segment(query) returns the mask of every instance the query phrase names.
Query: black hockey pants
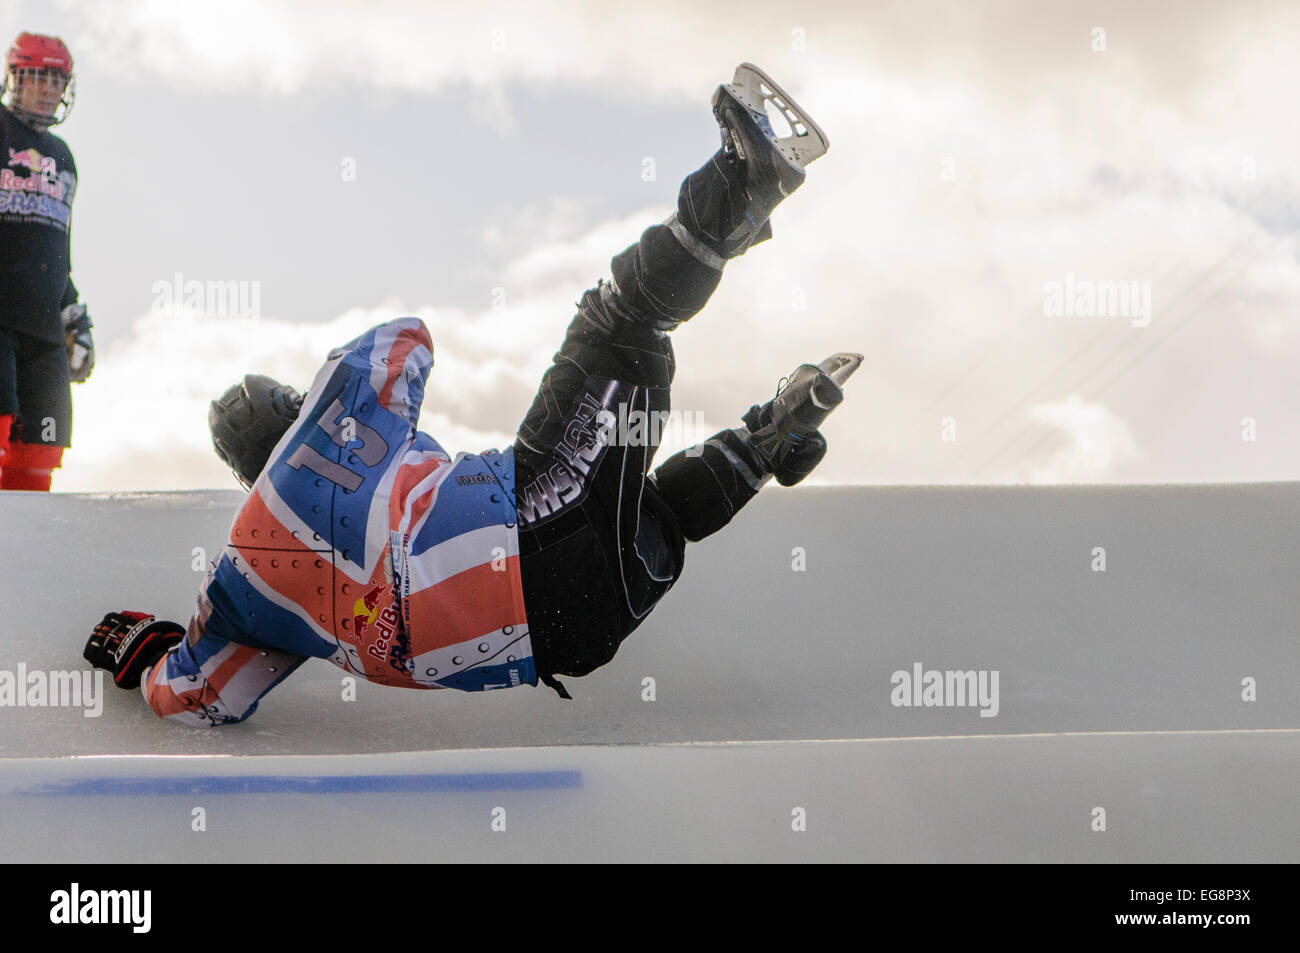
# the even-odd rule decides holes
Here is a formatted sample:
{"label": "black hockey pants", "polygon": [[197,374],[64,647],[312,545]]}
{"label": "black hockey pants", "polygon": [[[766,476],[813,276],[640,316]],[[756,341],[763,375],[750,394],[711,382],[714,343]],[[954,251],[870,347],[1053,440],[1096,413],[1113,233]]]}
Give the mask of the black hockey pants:
{"label": "black hockey pants", "polygon": [[[676,361],[667,332],[700,311],[718,285],[724,260],[709,248],[709,238],[731,233],[737,197],[727,160],[719,153],[681,184],[677,215],[644,231],[638,242],[611,259],[612,280],[587,291],[515,440],[522,585],[539,674],[582,676],[606,663],[680,577],[687,540],[699,540],[721,528],[763,485],[767,475],[739,436],[727,430],[673,456],[651,473],[658,442],[655,428],[619,427],[617,423],[668,411]],[[751,244],[771,236],[765,220]]]}

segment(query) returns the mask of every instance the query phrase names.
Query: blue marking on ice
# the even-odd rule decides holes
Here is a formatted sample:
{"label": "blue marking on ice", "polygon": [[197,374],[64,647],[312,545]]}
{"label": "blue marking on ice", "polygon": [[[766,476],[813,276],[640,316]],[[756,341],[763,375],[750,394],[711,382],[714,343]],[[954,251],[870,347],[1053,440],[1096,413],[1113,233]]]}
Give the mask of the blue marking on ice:
{"label": "blue marking on ice", "polygon": [[307,794],[408,793],[577,789],[584,786],[581,771],[533,771],[524,772],[379,775],[293,776],[261,776],[131,777],[101,777],[72,779],[40,785],[15,792],[20,795],[49,796],[203,795],[222,794]]}

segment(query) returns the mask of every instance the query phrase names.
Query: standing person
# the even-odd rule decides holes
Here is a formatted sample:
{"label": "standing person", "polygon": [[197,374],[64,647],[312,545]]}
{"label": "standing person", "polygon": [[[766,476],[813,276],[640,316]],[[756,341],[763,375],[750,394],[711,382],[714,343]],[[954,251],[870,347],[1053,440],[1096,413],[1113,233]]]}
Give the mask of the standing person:
{"label": "standing person", "polygon": [[[125,688],[140,686],[156,714],[192,726],[239,722],[254,712],[261,697],[310,657],[326,658],[350,673],[391,686],[475,691],[544,682],[568,698],[556,675],[581,676],[606,663],[681,576],[686,545],[723,527],[773,477],[786,486],[802,481],[827,452],[819,425],[843,399],[841,386],[863,357],[838,353],[817,366],[802,364],[772,400],[743,414],[744,427],[725,430],[651,469],[658,441],[656,428],[624,428],[620,422],[668,411],[675,361],[668,333],[699,311],[716,288],[726,261],[771,236],[768,217],[779,202],[803,183],[805,165],[827,150],[825,135],[771,79],[748,63],[712,99],[725,146],[681,185],[676,213],[612,260],[612,279],[586,292],[511,448],[451,456],[416,426],[434,349],[424,322],[408,317],[380,325],[331,354],[304,398],[269,378],[250,375],[213,404],[210,416],[215,448],[252,492],[234,520],[227,546],[212,564],[188,628],[139,612],[110,612],[94,630],[84,656]],[[788,117],[793,135],[779,138],[764,113],[769,100]]]}
{"label": "standing person", "polygon": [[68,146],[48,129],[66,120],[74,99],[73,61],[66,45],[56,37],[24,33],[16,38],[6,54],[4,89],[0,114],[0,489],[48,491],[65,449],[70,446],[72,415],[70,381],[85,382],[95,364],[90,320],[70,276],[70,212],[77,185],[76,168]]}

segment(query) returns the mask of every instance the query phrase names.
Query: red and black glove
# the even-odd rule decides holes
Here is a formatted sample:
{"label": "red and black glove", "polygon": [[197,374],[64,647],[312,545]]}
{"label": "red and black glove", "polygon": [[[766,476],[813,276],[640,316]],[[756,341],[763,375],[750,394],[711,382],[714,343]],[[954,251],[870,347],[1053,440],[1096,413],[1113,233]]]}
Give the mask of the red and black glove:
{"label": "red and black glove", "polygon": [[143,673],[158,661],[185,636],[185,629],[176,623],[157,620],[153,615],[125,610],[108,613],[96,627],[87,643],[83,657],[95,667],[112,672],[117,686],[126,689],[138,688]]}

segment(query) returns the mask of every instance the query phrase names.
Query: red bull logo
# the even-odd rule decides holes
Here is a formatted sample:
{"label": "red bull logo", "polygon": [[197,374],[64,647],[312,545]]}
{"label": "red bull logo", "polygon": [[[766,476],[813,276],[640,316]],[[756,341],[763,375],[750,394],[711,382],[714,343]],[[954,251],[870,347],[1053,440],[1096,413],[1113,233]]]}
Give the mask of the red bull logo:
{"label": "red bull logo", "polygon": [[[385,589],[381,584],[370,587],[354,604],[352,615],[354,638],[358,645],[365,644],[365,653],[378,660],[391,662],[392,650],[401,642],[398,612],[391,600],[380,610],[381,597]],[[395,598],[395,590],[388,586],[391,595]],[[393,665],[400,671],[404,670],[401,665]]]}
{"label": "red bull logo", "polygon": [[8,192],[31,192],[40,193],[62,201],[64,197],[64,183],[59,180],[55,159],[41,154],[34,147],[19,151],[9,148],[9,166],[26,167],[26,173],[16,173],[8,168],[0,169],[0,190]]}
{"label": "red bull logo", "polygon": [[371,587],[363,596],[356,600],[353,609],[353,630],[357,639],[360,640],[375,619],[378,612],[378,603],[383,590],[382,586],[377,585]]}
{"label": "red bull logo", "polygon": [[375,629],[374,640],[366,648],[367,654],[380,661],[389,660],[390,650],[393,644],[393,640],[398,631],[398,620],[397,613],[393,606],[389,605],[383,609],[373,621]]}
{"label": "red bull logo", "polygon": [[31,174],[40,174],[50,178],[57,177],[57,168],[54,158],[42,155],[37,149],[31,148],[19,151],[9,148],[9,167],[25,166]]}

